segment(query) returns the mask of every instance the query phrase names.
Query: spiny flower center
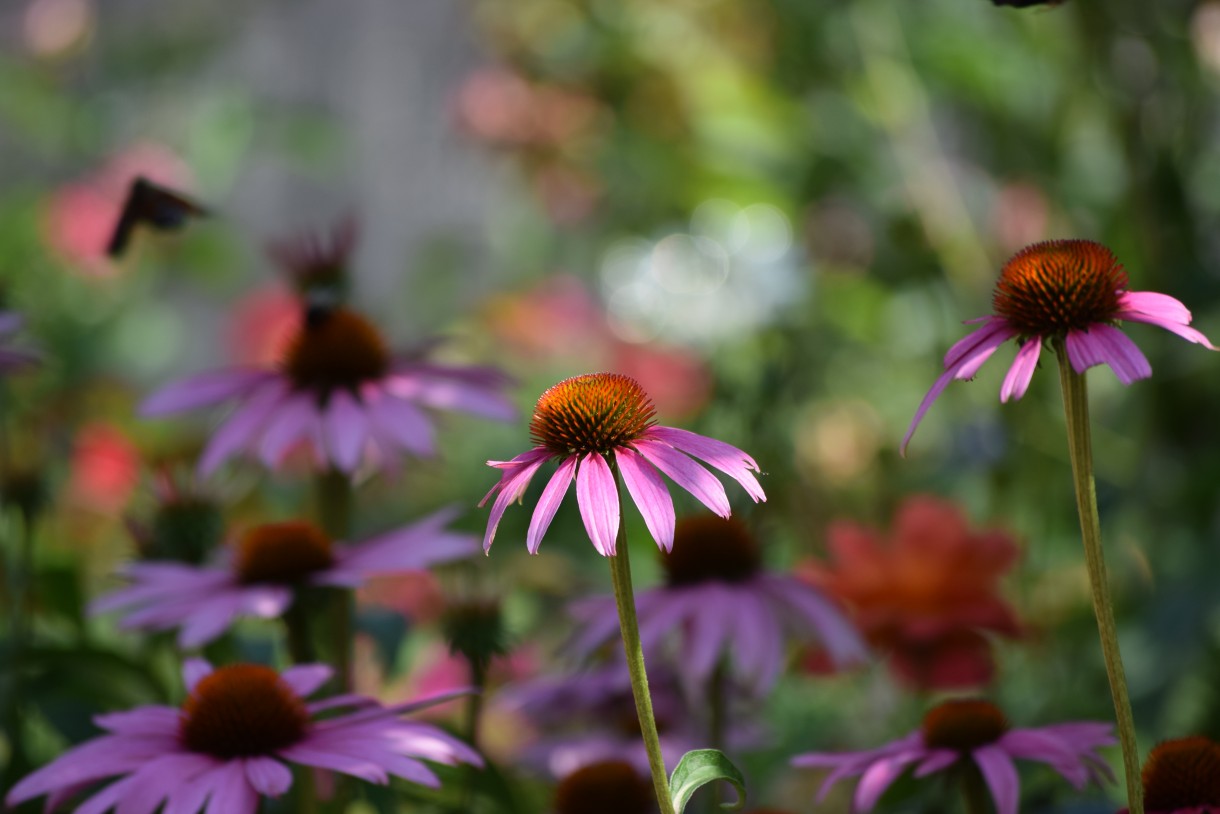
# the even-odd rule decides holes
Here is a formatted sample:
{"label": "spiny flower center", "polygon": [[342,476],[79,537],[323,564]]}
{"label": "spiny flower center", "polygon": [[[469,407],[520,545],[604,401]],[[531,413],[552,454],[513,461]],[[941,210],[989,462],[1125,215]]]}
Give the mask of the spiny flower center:
{"label": "spiny flower center", "polygon": [[1142,771],[1146,810],[1155,812],[1194,808],[1200,806],[1220,806],[1220,746],[1206,737],[1194,736],[1162,742],[1153,748]]}
{"label": "spiny flower center", "polygon": [[967,752],[998,741],[1009,728],[1007,719],[998,707],[986,701],[974,699],[955,699],[941,703],[926,713],[922,725],[924,743],[929,748],[951,749],[961,752]]}
{"label": "spiny flower center", "polygon": [[1121,264],[1107,247],[1089,240],[1055,240],[1032,245],[1021,250],[1007,262],[997,283],[993,299],[994,310],[1025,336],[1062,336],[1071,330],[1087,330],[1089,326],[1112,322],[1119,307],[1119,295],[1127,288],[1128,278]]}
{"label": "spiny flower center", "polygon": [[299,741],[305,734],[310,719],[304,703],[283,681],[273,669],[259,665],[237,664],[219,668],[198,683],[184,704],[180,718],[180,736],[184,744],[194,752],[208,754],[224,759],[268,754]]}
{"label": "spiny flower center", "polygon": [[345,307],[310,309],[299,331],[289,343],[283,362],[283,370],[296,389],[314,391],[323,403],[335,389],[345,389],[357,394],[361,383],[382,378],[388,371],[390,356],[381,335],[367,320]]}
{"label": "spiny flower center", "polygon": [[626,761],[607,761],[588,765],[571,773],[560,782],[556,790],[553,807],[555,814],[649,814],[655,810],[652,785]]}
{"label": "spiny flower center", "polygon": [[691,585],[710,581],[741,582],[753,576],[761,566],[761,552],[758,543],[743,523],[731,518],[725,519],[712,515],[700,515],[681,519],[676,523],[673,550],[661,555],[669,586]]}
{"label": "spiny flower center", "polygon": [[236,570],[243,583],[269,582],[293,585],[313,573],[328,568],[334,561],[330,539],[317,527],[305,521],[289,521],[261,525],[250,529],[238,540],[235,564]]}
{"label": "spiny flower center", "polygon": [[538,401],[530,425],[530,433],[533,440],[558,456],[606,453],[640,438],[653,423],[655,409],[649,397],[634,379],[620,374],[598,373],[578,376],[560,382],[544,392]]}

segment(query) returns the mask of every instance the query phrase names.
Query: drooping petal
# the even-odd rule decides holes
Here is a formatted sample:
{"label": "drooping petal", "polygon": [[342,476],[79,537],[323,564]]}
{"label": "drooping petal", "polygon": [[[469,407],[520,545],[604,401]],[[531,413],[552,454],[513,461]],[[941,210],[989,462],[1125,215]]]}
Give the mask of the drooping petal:
{"label": "drooping petal", "polygon": [[255,756],[243,760],[246,777],[250,784],[258,793],[266,796],[275,797],[279,796],[288,790],[292,784],[292,774],[282,763],[269,757],[263,756]]}
{"label": "drooping petal", "polygon": [[1069,331],[1066,342],[1068,355],[1077,373],[1082,373],[1090,367],[1103,363],[1109,365],[1121,382],[1127,385],[1151,375],[1151,368],[1147,360],[1135,344],[1120,330],[1111,326],[1099,324],[1091,326],[1088,331]]}
{"label": "drooping petal", "polygon": [[351,473],[358,466],[368,435],[368,423],[363,409],[349,392],[342,388],[332,393],[324,418],[324,430],[331,459],[341,471]]}
{"label": "drooping petal", "polygon": [[576,493],[581,515],[587,532],[594,547],[604,556],[615,556],[617,536],[621,519],[618,495],[614,477],[604,458],[599,453],[590,453],[581,459],[576,476]]}
{"label": "drooping petal", "polygon": [[908,445],[916,429],[931,406],[951,381],[956,378],[971,378],[986,360],[1005,342],[1019,334],[1004,319],[988,316],[979,328],[959,341],[949,350],[944,359],[945,369],[922,400],[900,445],[900,452],[904,457]]}
{"label": "drooping petal", "polygon": [[1188,326],[1192,320],[1191,312],[1179,301],[1172,297],[1154,292],[1124,292],[1119,299],[1120,308],[1114,317],[1121,320],[1141,322],[1157,326],[1174,333],[1190,342],[1200,344],[1212,350],[1218,350],[1202,333]]}
{"label": "drooping petal", "polygon": [[960,755],[956,750],[942,749],[934,749],[917,767],[912,776],[922,778],[930,774],[940,771],[957,762]]}
{"label": "drooping petal", "polygon": [[199,474],[205,476],[211,473],[230,457],[244,447],[250,444],[282,402],[288,390],[286,383],[276,379],[259,386],[228,418],[213,434],[201,456],[198,465]]}
{"label": "drooping petal", "polygon": [[504,471],[500,480],[478,505],[483,506],[492,495],[496,495],[489,517],[483,545],[485,553],[489,551],[499,523],[509,504],[521,498],[528,486],[531,479],[541,465],[550,457],[550,453],[543,447],[537,447],[507,462],[496,462]]}
{"label": "drooping petal", "polygon": [[1022,345],[1004,379],[1001,391],[1001,402],[1005,403],[1012,399],[1019,399],[1025,394],[1038,363],[1042,347],[1042,337],[1033,336]]}
{"label": "drooping petal", "polygon": [[425,412],[408,401],[399,398],[387,392],[383,397],[369,408],[370,417],[383,433],[409,451],[419,456],[430,456],[436,453],[436,448],[432,424]]}
{"label": "drooping petal", "polygon": [[722,484],[713,475],[692,459],[665,443],[643,439],[633,442],[637,452],[681,487],[693,495],[718,516],[728,518],[731,513],[728,497]]}
{"label": "drooping petal", "polygon": [[139,407],[140,415],[148,417],[177,412],[219,403],[251,390],[264,380],[275,378],[277,374],[271,371],[254,369],[235,369],[201,373],[167,385],[149,396]]}
{"label": "drooping petal", "polygon": [[902,774],[907,765],[923,756],[921,751],[905,751],[879,760],[867,769],[860,778],[854,797],[854,810],[861,813],[871,811],[884,793]]}
{"label": "drooping petal", "polygon": [[578,460],[577,456],[570,456],[563,461],[544,489],[535,507],[527,534],[527,549],[530,554],[537,554],[541,541],[553,519],[576,473]]}
{"label": "drooping petal", "polygon": [[277,468],[285,455],[292,445],[303,439],[308,439],[311,427],[318,414],[318,408],[314,395],[309,393],[294,393],[286,398],[282,404],[276,411],[275,420],[268,425],[259,442],[259,457],[263,464],[271,469]]}
{"label": "drooping petal", "polygon": [[1060,738],[1049,732],[1032,729],[1017,729],[1006,732],[997,744],[1011,757],[1035,760],[1049,765],[1079,790],[1087,784],[1089,774],[1079,755],[1074,751]]}
{"label": "drooping petal", "polygon": [[737,481],[755,502],[766,502],[765,493],[752,473],[761,471],[754,459],[743,451],[722,441],[677,428],[654,426],[645,431],[645,437],[655,438],[669,444],[680,451],[704,461]]}
{"label": "drooping petal", "polygon": [[995,802],[997,814],[1018,814],[1019,790],[1019,780],[1013,760],[1002,750],[994,746],[985,746],[974,750],[972,757],[979,768]]}
{"label": "drooping petal", "polygon": [[205,814],[256,814],[259,802],[258,794],[247,780],[242,762],[238,760],[231,760],[218,769],[213,779],[214,787]]}
{"label": "drooping petal", "polygon": [[667,552],[672,551],[676,518],[672,499],[663,481],[655,468],[634,451],[626,447],[618,447],[615,451],[616,461],[629,494],[640,511],[651,535],[661,549]]}

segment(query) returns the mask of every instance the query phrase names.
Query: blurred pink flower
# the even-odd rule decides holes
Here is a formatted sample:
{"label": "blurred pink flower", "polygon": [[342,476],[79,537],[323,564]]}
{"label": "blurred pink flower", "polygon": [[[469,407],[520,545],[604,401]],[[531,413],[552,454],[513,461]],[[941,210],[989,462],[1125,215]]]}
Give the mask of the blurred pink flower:
{"label": "blurred pink flower", "polygon": [[104,278],[112,276],[118,268],[105,253],[133,179],[140,175],[155,183],[173,188],[191,188],[192,177],[184,162],[164,146],[150,143],[139,143],[110,158],[99,168],[82,178],[62,185],[52,193],[42,213],[42,235],[50,250],[75,270],[87,277]]}
{"label": "blurred pink flower", "polygon": [[356,593],[359,603],[377,606],[400,614],[415,623],[430,623],[440,619],[445,609],[444,593],[436,576],[431,571],[421,570],[373,578]]}
{"label": "blurred pink flower", "polygon": [[601,110],[601,104],[593,97],[579,90],[531,82],[513,72],[498,68],[483,68],[471,73],[458,90],[454,105],[456,121],[460,129],[483,141],[511,147],[562,147],[590,132]]}
{"label": "blurred pink flower", "polygon": [[960,509],[951,502],[930,496],[913,496],[900,504],[889,535],[849,521],[838,521],[829,528],[830,564],[806,562],[802,569],[807,577],[846,604],[869,643],[889,658],[896,677],[915,686],[932,690],[977,685],[990,679],[995,668],[986,632],[1016,638],[1022,631],[1013,608],[1000,596],[1000,580],[1013,566],[1020,552],[1010,534],[997,530],[972,530]]}
{"label": "blurred pink flower", "polygon": [[71,457],[68,493],[74,503],[106,515],[117,515],[126,504],[139,479],[140,457],[136,448],[127,435],[114,425],[103,423],[92,423],[82,428],[76,436]]}
{"label": "blurred pink flower", "polygon": [[282,361],[294,336],[300,331],[302,320],[302,309],[299,298],[280,285],[269,285],[254,290],[242,297],[232,307],[228,327],[227,343],[231,360],[239,365],[270,366]]}

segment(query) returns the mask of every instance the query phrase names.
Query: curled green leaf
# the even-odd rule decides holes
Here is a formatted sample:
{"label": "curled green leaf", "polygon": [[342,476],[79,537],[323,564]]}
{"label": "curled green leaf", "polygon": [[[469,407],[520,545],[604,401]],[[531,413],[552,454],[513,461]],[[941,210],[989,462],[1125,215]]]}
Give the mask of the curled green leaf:
{"label": "curled green leaf", "polygon": [[741,771],[720,751],[713,749],[691,750],[683,756],[674,770],[670,779],[671,798],[677,814],[681,814],[684,808],[696,790],[706,784],[718,781],[724,781],[732,784],[738,794],[736,802],[721,804],[725,810],[734,811],[743,809],[746,799],[745,782]]}

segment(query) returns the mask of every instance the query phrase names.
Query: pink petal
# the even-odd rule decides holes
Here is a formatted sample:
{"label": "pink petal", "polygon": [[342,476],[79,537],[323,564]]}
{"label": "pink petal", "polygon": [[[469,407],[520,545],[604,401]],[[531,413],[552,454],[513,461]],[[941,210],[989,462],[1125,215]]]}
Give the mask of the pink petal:
{"label": "pink petal", "polygon": [[368,423],[363,409],[347,390],[339,389],[332,392],[324,419],[324,431],[331,458],[341,471],[351,473],[358,466],[368,435]]}
{"label": "pink petal", "polygon": [[713,475],[693,460],[664,443],[644,439],[633,442],[637,452],[673,480],[678,485],[689,492],[720,517],[730,517],[731,510],[724,487]]}
{"label": "pink petal", "polygon": [[275,420],[271,422],[262,436],[259,446],[259,455],[264,465],[271,469],[277,468],[286,452],[300,439],[309,437],[311,426],[316,419],[319,411],[315,396],[311,393],[298,392],[288,396],[276,413]]}
{"label": "pink petal", "polygon": [[1120,309],[1115,316],[1120,320],[1141,322],[1154,325],[1174,333],[1191,342],[1199,344],[1213,350],[1217,349],[1202,333],[1188,326],[1191,321],[1191,313],[1181,302],[1169,296],[1153,292],[1125,292],[1120,298]]}
{"label": "pink petal", "polygon": [[197,684],[204,678],[211,674],[214,670],[213,666],[207,661],[201,658],[191,658],[186,660],[183,666],[183,678],[186,689],[188,693],[193,692]]}
{"label": "pink petal", "polygon": [[1011,757],[1034,760],[1048,764],[1078,789],[1082,789],[1087,783],[1089,775],[1078,754],[1071,749],[1062,739],[1049,732],[1030,729],[1018,729],[1007,731],[997,744]]}
{"label": "pink petal", "polygon": [[369,409],[370,415],[375,424],[389,437],[405,449],[417,455],[428,456],[435,454],[436,450],[432,424],[425,412],[412,404],[387,393]]}
{"label": "pink petal", "polygon": [[267,370],[235,369],[198,374],[168,385],[155,392],[141,404],[139,411],[142,416],[154,416],[187,410],[222,402],[252,389],[264,380],[276,378],[276,374]]}
{"label": "pink petal", "polygon": [[982,774],[991,792],[998,814],[1018,814],[1019,790],[1019,782],[1016,770],[1011,758],[1000,749],[993,746],[987,746],[974,750],[972,755]]}
{"label": "pink petal", "polygon": [[298,696],[302,698],[308,697],[315,692],[330,679],[334,671],[330,666],[322,664],[305,664],[291,667],[283,671],[280,676],[281,680]]}
{"label": "pink petal", "polygon": [[549,527],[565,495],[576,472],[578,460],[576,456],[570,456],[562,462],[543,490],[533,513],[527,535],[527,549],[530,554],[537,554],[541,540]]}
{"label": "pink petal", "polygon": [[983,326],[957,342],[944,357],[945,369],[922,400],[900,445],[900,453],[905,456],[907,447],[916,429],[931,406],[953,378],[971,378],[1000,345],[1018,334],[1006,321],[996,317],[989,317]]}
{"label": "pink petal", "polygon": [[1090,367],[1103,363],[1109,365],[1121,382],[1127,385],[1151,375],[1151,368],[1147,360],[1135,344],[1121,331],[1111,326],[1098,324],[1091,326],[1087,332],[1069,330],[1066,343],[1069,358],[1077,373],[1082,373]]}
{"label": "pink petal", "polygon": [[205,814],[256,814],[259,801],[258,795],[246,779],[242,762],[238,760],[230,760],[213,775],[213,791]]}
{"label": "pink petal", "polygon": [[929,756],[920,763],[913,774],[917,778],[922,778],[928,775],[942,770],[957,762],[959,755],[957,751],[945,749],[934,749]]}
{"label": "pink petal", "polygon": [[483,546],[485,553],[489,551],[499,523],[509,504],[521,498],[528,486],[531,479],[543,462],[551,456],[545,448],[538,447],[526,452],[509,462],[500,462],[505,470],[500,480],[478,505],[483,505],[492,495],[497,494],[490,513]]}
{"label": "pink petal", "polygon": [[322,746],[316,746],[309,741],[278,750],[280,756],[293,762],[324,769],[345,773],[376,784],[385,785],[388,781],[388,775],[382,767],[366,759],[356,759],[343,754],[328,750]]}
{"label": "pink petal", "polygon": [[1038,363],[1042,346],[1042,338],[1036,336],[1028,339],[1018,352],[1014,361],[1005,377],[1001,390],[1001,402],[1005,403],[1012,399],[1019,399],[1025,394]]}
{"label": "pink petal", "polygon": [[854,796],[854,810],[861,813],[870,811],[893,782],[900,777],[908,764],[922,757],[922,753],[909,751],[882,758],[868,768],[861,777]]}
{"label": "pink petal", "polygon": [[617,535],[620,522],[620,508],[615,479],[605,459],[599,453],[590,453],[580,460],[576,478],[576,492],[578,504],[586,530],[595,548],[604,556],[615,556]]}
{"label": "pink petal", "polygon": [[200,475],[207,476],[226,460],[253,440],[282,402],[288,389],[286,383],[276,379],[259,386],[229,417],[213,434],[201,456],[198,465]]}
{"label": "pink petal", "polygon": [[629,494],[640,511],[651,535],[661,549],[668,552],[672,550],[676,518],[672,499],[662,479],[656,469],[634,451],[626,447],[619,447],[615,449],[616,461]]}
{"label": "pink petal", "polygon": [[268,757],[252,757],[243,759],[245,775],[251,786],[260,794],[271,797],[276,797],[282,794],[292,786],[292,774],[281,762]]}
{"label": "pink petal", "polygon": [[646,437],[655,438],[669,444],[680,451],[704,461],[737,481],[756,503],[766,500],[765,493],[750,470],[759,471],[757,463],[745,452],[724,442],[680,429],[668,427],[653,427],[645,432]]}

